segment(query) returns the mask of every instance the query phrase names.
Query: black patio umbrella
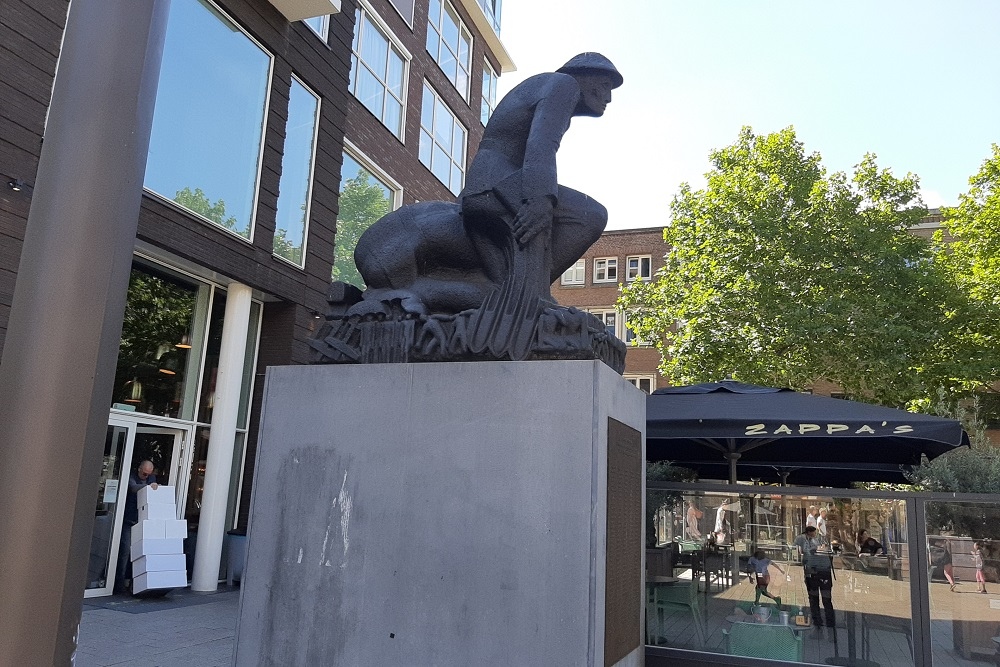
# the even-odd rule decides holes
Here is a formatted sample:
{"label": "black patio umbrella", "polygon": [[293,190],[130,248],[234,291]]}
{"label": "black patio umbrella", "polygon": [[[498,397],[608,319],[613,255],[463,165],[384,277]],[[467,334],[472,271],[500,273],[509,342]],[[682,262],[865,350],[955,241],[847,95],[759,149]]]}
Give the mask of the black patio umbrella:
{"label": "black patio umbrella", "polygon": [[745,479],[777,477],[783,482],[830,486],[846,486],[852,481],[905,481],[901,469],[920,463],[922,453],[931,459],[970,442],[967,435],[955,420],[863,403],[729,381],[660,389],[647,397],[647,461],[669,460],[697,470],[702,477],[727,478],[735,484],[739,468]]}

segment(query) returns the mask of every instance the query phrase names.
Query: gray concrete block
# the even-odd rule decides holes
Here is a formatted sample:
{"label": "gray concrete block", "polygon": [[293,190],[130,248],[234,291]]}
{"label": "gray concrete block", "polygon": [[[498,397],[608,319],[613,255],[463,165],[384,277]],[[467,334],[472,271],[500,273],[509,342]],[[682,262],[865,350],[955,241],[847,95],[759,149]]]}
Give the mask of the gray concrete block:
{"label": "gray concrete block", "polygon": [[[247,560],[240,603],[235,660],[236,665],[604,665],[608,417],[636,430],[640,448],[645,430],[645,395],[597,361],[430,363],[279,367],[268,370],[256,466]],[[624,620],[635,632],[635,648],[621,664],[641,664],[641,592]],[[641,547],[634,583],[642,591]],[[641,537],[643,516],[641,506],[633,519]],[[642,478],[642,451],[635,472]]]}

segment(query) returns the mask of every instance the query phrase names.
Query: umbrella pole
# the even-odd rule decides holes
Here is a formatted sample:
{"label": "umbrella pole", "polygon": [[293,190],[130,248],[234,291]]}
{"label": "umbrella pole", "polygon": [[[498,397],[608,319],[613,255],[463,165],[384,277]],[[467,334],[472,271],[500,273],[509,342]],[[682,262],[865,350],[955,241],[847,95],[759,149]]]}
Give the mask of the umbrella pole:
{"label": "umbrella pole", "polygon": [[734,485],[737,484],[737,461],[741,455],[739,452],[731,451],[725,455],[729,462],[729,483]]}

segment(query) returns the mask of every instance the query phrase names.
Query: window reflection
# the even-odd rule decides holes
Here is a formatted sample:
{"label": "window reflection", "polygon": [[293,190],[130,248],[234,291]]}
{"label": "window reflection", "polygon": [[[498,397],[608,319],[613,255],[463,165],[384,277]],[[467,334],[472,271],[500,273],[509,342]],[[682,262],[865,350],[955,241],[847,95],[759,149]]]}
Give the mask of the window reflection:
{"label": "window reflection", "polygon": [[[906,501],[893,499],[804,496],[785,492],[697,493],[651,489],[647,496],[648,523],[646,589],[647,644],[710,652],[808,663],[843,664],[914,665]],[[884,549],[862,552],[862,531],[878,540]],[[833,627],[827,627],[826,600],[833,604]],[[815,584],[828,572],[826,587]]]}
{"label": "window reflection", "polygon": [[250,238],[257,187],[271,58],[213,5],[205,0],[176,0],[171,4],[165,41],[144,183],[145,187],[214,223],[245,238]]}
{"label": "window reflection", "polygon": [[316,132],[318,123],[319,99],[293,77],[291,85],[279,190],[273,248],[274,253],[300,267],[304,266],[304,250],[307,234]]}
{"label": "window reflection", "polygon": [[332,275],[333,279],[352,284],[364,290],[365,285],[354,262],[354,251],[361,234],[381,217],[393,209],[394,193],[390,187],[377,178],[346,152],[343,163],[335,246],[335,254]]}
{"label": "window reflection", "polygon": [[189,377],[189,359],[195,334],[196,309],[199,287],[164,272],[137,265],[131,271],[112,401],[117,407],[160,416],[181,417],[191,408],[185,388]]}
{"label": "window reflection", "polygon": [[930,600],[931,633],[944,639],[932,644],[933,665],[955,664],[955,659],[972,660],[992,659],[998,647],[993,638],[1000,634],[1000,614],[994,606],[995,601],[1000,599],[1000,506],[985,503],[932,501],[925,503],[928,564],[927,576]]}

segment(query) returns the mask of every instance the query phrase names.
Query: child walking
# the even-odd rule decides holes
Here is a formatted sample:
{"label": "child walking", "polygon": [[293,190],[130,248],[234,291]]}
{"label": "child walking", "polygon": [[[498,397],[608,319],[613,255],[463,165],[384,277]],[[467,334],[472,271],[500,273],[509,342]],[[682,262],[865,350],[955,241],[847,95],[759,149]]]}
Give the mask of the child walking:
{"label": "child walking", "polygon": [[977,541],[973,544],[971,553],[974,559],[974,563],[976,570],[976,579],[979,593],[987,593],[985,576],[983,571],[984,561],[982,549],[982,543]]}
{"label": "child walking", "polygon": [[768,558],[763,551],[759,549],[754,552],[753,556],[748,559],[748,571],[754,575],[756,583],[754,604],[758,604],[762,595],[770,598],[774,600],[779,610],[781,610],[781,598],[777,596],[770,594],[767,589],[770,582],[769,566],[773,566],[777,569],[784,575],[784,570]]}

